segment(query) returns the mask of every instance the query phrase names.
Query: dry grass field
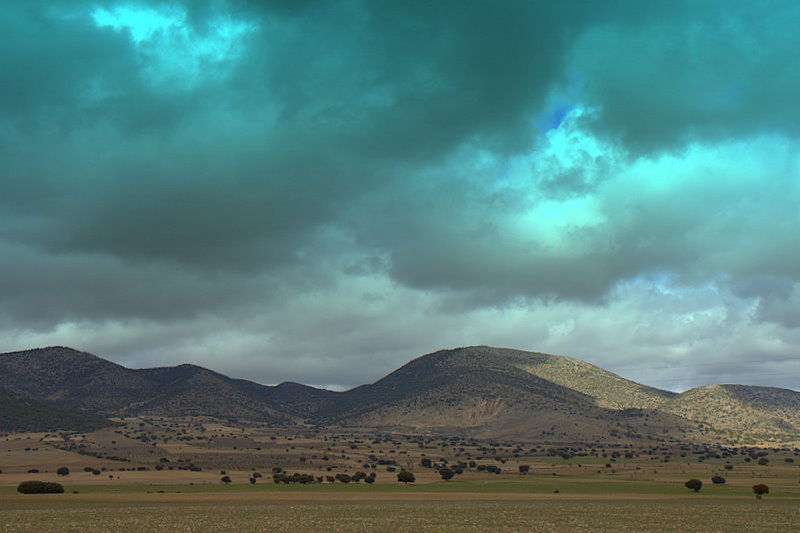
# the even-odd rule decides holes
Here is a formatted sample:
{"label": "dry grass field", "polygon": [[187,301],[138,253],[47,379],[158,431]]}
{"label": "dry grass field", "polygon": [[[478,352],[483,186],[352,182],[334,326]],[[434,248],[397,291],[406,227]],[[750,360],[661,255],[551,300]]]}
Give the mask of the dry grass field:
{"label": "dry grass field", "polygon": [[[85,434],[20,434],[0,436],[0,531],[591,531],[793,531],[800,522],[800,449],[794,448],[733,448],[660,442],[605,445],[588,443],[562,444],[481,441],[456,436],[383,434],[356,430],[309,428],[292,430],[203,419],[136,419],[124,420],[122,426]],[[63,483],[65,494],[23,496],[15,491],[21,481],[34,479]],[[317,482],[309,485],[273,483],[273,469],[312,475]],[[375,484],[329,482],[333,475],[360,472],[375,473]],[[750,488],[757,483],[769,484],[770,492],[761,502],[755,499]],[[397,472],[405,468],[416,475],[414,484],[398,484]],[[700,493],[690,492],[683,483],[691,477],[705,482]],[[437,469],[445,466],[462,472],[443,482]],[[57,476],[56,469],[66,466],[71,470],[68,476]],[[712,484],[712,476],[724,476],[725,484]],[[231,484],[222,484],[221,476],[230,476]],[[263,474],[251,483],[254,471]]]}
{"label": "dry grass field", "polygon": [[395,492],[270,492],[127,494],[5,495],[0,503],[0,530],[11,532],[102,532],[113,531],[192,532],[259,531],[282,532],[311,531],[321,532],[440,531],[444,532],[521,531],[625,532],[746,531],[795,531],[800,519],[800,501],[793,499],[720,498],[704,496],[647,497],[487,494],[420,493],[411,491]]}

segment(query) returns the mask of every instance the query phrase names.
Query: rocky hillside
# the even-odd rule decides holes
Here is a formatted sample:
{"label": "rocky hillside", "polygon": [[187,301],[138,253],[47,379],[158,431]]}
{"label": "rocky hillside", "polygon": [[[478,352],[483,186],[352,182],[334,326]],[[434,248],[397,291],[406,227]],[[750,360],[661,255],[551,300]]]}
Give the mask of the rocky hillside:
{"label": "rocky hillside", "polygon": [[[362,386],[345,393],[332,411],[319,413],[316,419],[325,423],[352,426],[408,428],[419,430],[461,431],[476,435],[524,438],[548,438],[556,440],[604,440],[615,436],[640,437],[654,432],[661,439],[668,431],[676,429],[676,417],[649,409],[650,405],[670,397],[672,393],[644,387],[577,360],[515,350],[479,346],[440,351],[417,358],[374,384]],[[608,408],[608,395],[597,393],[607,382],[626,395],[615,402],[630,406],[627,410]],[[573,380],[568,373],[569,368],[578,368]],[[545,378],[556,376],[559,382]]]}
{"label": "rocky hillside", "polygon": [[194,365],[182,365],[174,367],[132,370],[87,353],[61,347],[52,347],[4,354],[0,355],[0,386],[26,397],[49,402],[67,408],[107,416],[158,415],[165,416],[181,416],[204,415],[225,418],[240,418],[277,423],[290,423],[296,419],[289,413],[275,408],[258,392],[263,386],[242,380],[236,380]]}
{"label": "rocky hillside", "polygon": [[62,409],[55,405],[23,397],[10,391],[0,389],[0,432],[39,432],[60,430],[91,431],[107,426],[112,426],[112,422],[99,416]]}
{"label": "rocky hillside", "polygon": [[778,388],[736,385],[711,385],[691,389],[675,397],[662,406],[663,410],[686,419],[702,423],[719,431],[727,432],[731,439],[748,442],[775,439],[794,440],[800,433],[800,393],[792,390]]}
{"label": "rocky hillside", "polygon": [[[10,391],[16,399],[46,402],[62,409],[102,416],[156,415],[163,416],[208,416],[283,424],[306,424],[380,428],[407,431],[436,431],[502,438],[597,441],[612,439],[700,439],[739,442],[800,441],[800,393],[791,390],[737,385],[717,385],[701,387],[678,394],[641,385],[584,362],[567,357],[482,346],[438,351],[415,359],[376,382],[343,392],[331,392],[296,383],[267,386],[226,376],[194,365],[145,369],[129,369],[87,353],[61,347],[37,349],[0,355],[0,387]],[[9,401],[0,406],[0,419],[12,412]]]}

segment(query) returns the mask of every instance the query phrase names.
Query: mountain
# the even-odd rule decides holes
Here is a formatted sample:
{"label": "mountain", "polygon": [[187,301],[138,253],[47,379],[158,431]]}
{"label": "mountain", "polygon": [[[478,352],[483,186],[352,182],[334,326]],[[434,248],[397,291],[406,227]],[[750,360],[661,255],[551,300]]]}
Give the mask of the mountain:
{"label": "mountain", "polygon": [[87,353],[63,347],[52,347],[9,353],[0,355],[0,386],[24,396],[49,402],[72,409],[107,416],[131,416],[142,415],[165,416],[212,416],[222,418],[242,418],[273,423],[288,424],[295,418],[283,410],[276,409],[258,392],[263,386],[242,380],[237,380],[194,365],[136,370],[127,368]]}
{"label": "mountain", "polygon": [[734,385],[711,385],[690,389],[672,399],[663,405],[662,409],[686,419],[706,424],[719,431],[729,432],[732,437],[749,441],[778,436],[790,440],[800,434],[800,393],[793,390],[769,387]]}
{"label": "mountain", "polygon": [[[653,409],[668,400],[675,394],[634,383],[589,364],[565,357],[483,346],[476,346],[436,352],[416,359],[371,385],[360,386],[345,393],[333,409],[319,411],[317,417],[321,422],[346,426],[388,427],[467,431],[474,434],[510,437],[555,437],[567,439],[607,439],[614,435],[641,435],[654,429],[663,437],[663,430],[676,426],[676,417]],[[652,428],[646,430],[642,425],[646,419]]]}
{"label": "mountain", "polygon": [[[680,394],[642,385],[587,363],[567,357],[484,346],[474,346],[434,352],[415,359],[376,382],[339,393],[290,382],[271,387],[229,377],[195,365],[141,369],[129,369],[93,355],[63,347],[42,348],[0,355],[0,386],[18,400],[46,402],[62,409],[101,416],[206,416],[257,421],[281,425],[306,424],[418,432],[433,431],[485,437],[571,441],[598,441],[612,439],[679,439],[745,441],[800,441],[800,393],[792,390],[738,385],[714,385],[695,388]],[[10,411],[0,403],[0,418]]]}
{"label": "mountain", "polygon": [[24,397],[9,391],[0,389],[0,432],[37,432],[61,430],[90,431],[112,425],[112,422],[99,416],[62,409],[54,405]]}

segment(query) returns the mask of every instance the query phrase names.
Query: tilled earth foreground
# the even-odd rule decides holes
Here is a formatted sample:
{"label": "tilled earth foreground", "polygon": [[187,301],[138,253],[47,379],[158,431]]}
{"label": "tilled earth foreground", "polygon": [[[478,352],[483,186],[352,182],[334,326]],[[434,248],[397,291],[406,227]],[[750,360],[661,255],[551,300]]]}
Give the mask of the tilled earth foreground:
{"label": "tilled earth foreground", "polygon": [[446,532],[548,532],[559,531],[582,532],[686,532],[795,531],[800,520],[800,505],[796,498],[757,501],[749,498],[677,497],[570,496],[564,495],[417,493],[390,494],[272,493],[246,494],[205,493],[201,494],[155,494],[121,494],[5,495],[0,504],[0,532],[106,532],[110,531],[193,532],[223,532],[246,531],[286,532],[308,531],[323,532],[437,531]]}

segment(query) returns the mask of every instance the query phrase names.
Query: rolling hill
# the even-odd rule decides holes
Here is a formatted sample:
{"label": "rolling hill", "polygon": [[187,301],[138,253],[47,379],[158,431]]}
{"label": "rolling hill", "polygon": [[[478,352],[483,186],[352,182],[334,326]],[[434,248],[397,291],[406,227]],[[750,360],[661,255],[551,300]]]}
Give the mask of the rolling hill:
{"label": "rolling hill", "polygon": [[233,378],[193,365],[132,370],[90,354],[62,347],[45,348],[0,354],[0,386],[18,398],[46,402],[63,409],[99,416],[207,416],[265,422],[278,425],[309,424],[323,426],[380,428],[402,431],[455,433],[486,437],[570,441],[598,441],[611,439],[764,441],[772,439],[800,441],[800,393],[791,390],[739,385],[714,385],[695,388],[680,394],[639,384],[585,362],[566,357],[510,349],[475,346],[435,352],[416,358],[378,381],[339,393],[290,382],[269,386]]}

